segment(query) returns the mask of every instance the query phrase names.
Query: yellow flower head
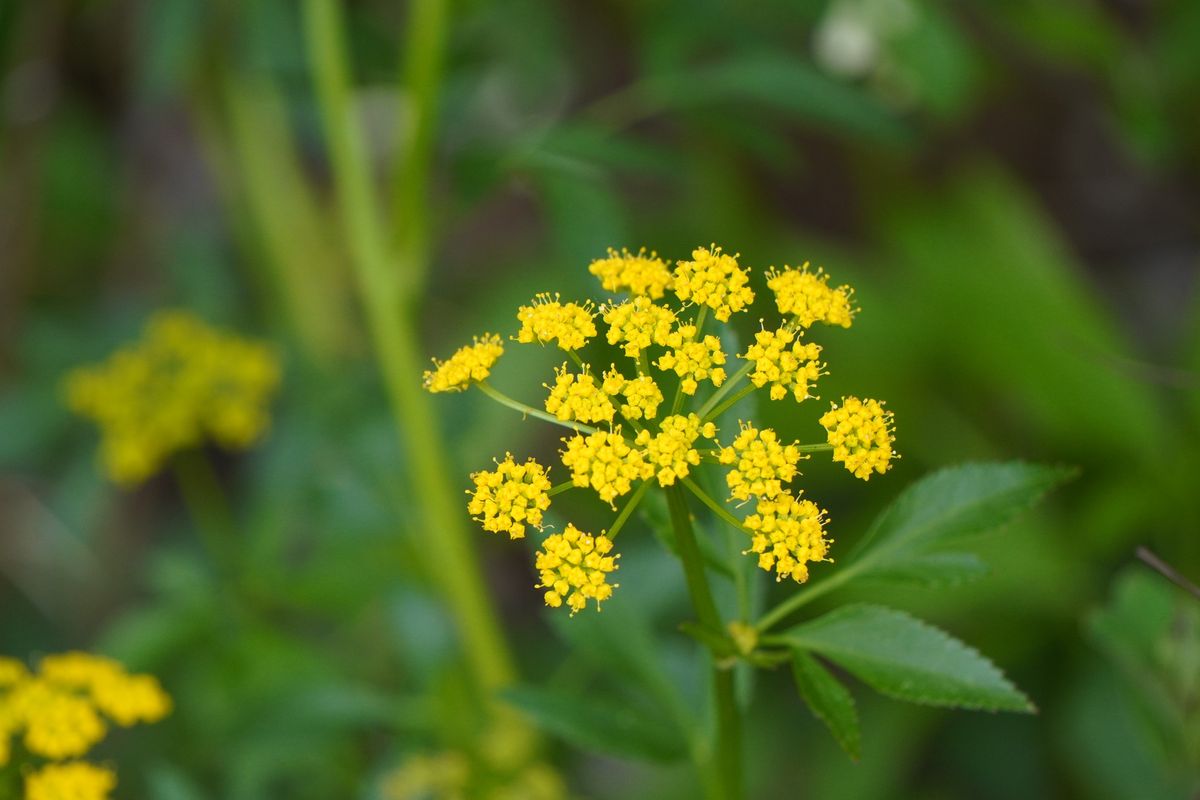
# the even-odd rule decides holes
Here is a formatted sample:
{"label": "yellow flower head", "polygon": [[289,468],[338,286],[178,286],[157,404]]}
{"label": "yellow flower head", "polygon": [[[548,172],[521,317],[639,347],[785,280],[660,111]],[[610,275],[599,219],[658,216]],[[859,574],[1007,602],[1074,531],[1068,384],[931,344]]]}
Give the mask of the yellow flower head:
{"label": "yellow flower head", "polygon": [[727,474],[727,483],[733,498],[744,501],[753,496],[761,498],[773,498],[783,492],[783,484],[791,482],[798,473],[797,464],[803,456],[796,445],[785,445],[780,442],[776,433],[770,429],[757,430],[752,423],[742,422],[740,432],[731,445],[720,450],[718,458],[720,463],[734,466]]}
{"label": "yellow flower head", "polygon": [[598,610],[601,602],[610,598],[618,584],[607,584],[607,575],[617,569],[616,556],[609,556],[613,543],[603,534],[595,537],[580,531],[569,523],[564,533],[548,536],[536,558],[535,567],[540,575],[540,582],[536,588],[545,588],[544,600],[548,606],[558,608],[565,602],[572,610],[572,615],[586,607],[588,600],[595,599]]}
{"label": "yellow flower head", "polygon": [[647,255],[645,248],[640,249],[636,255],[623,248],[619,253],[610,247],[607,258],[594,260],[588,268],[591,273],[600,278],[602,286],[606,291],[615,293],[626,290],[633,296],[647,296],[652,299],[661,298],[671,283],[671,273],[665,261],[658,258],[656,253],[651,252]]}
{"label": "yellow flower head", "polygon": [[769,383],[771,387],[769,393],[772,400],[781,400],[791,392],[798,403],[812,396],[810,392],[811,384],[820,377],[822,366],[818,361],[821,351],[819,344],[802,342],[795,331],[785,325],[774,331],[762,330],[755,335],[755,343],[740,357],[754,363],[754,369],[749,376],[752,383],[760,388]]}
{"label": "yellow flower head", "polygon": [[840,407],[834,402],[830,411],[821,417],[820,424],[827,430],[827,442],[834,447],[833,456],[835,461],[842,462],[848,471],[860,479],[869,480],[873,472],[883,474],[890,468],[890,462],[897,457],[893,450],[894,436],[894,414],[886,410],[880,401],[847,397]]}
{"label": "yellow flower head", "polygon": [[641,352],[653,345],[666,346],[677,317],[672,310],[654,303],[646,297],[636,297],[632,300],[605,307],[602,312],[603,320],[609,326],[606,338],[611,345],[622,344],[625,355],[636,359]]}
{"label": "yellow flower head", "polygon": [[579,304],[572,302],[562,303],[558,294],[543,293],[536,296],[532,304],[518,308],[518,319],[521,324],[516,340],[522,343],[537,342],[543,344],[557,340],[558,346],[566,352],[581,349],[597,332],[593,319],[594,315],[592,303]]}
{"label": "yellow flower head", "polygon": [[550,391],[545,403],[545,410],[562,421],[576,421],[584,423],[601,422],[611,422],[616,411],[609,397],[591,374],[586,371],[576,374],[569,372],[565,363],[556,370],[556,380],[553,386],[545,385]]}
{"label": "yellow flower head", "polygon": [[662,392],[652,378],[646,375],[640,375],[635,378],[625,381],[621,393],[626,400],[620,407],[620,413],[630,420],[650,420],[656,417],[659,405],[663,402]]}
{"label": "yellow flower head", "polygon": [[786,492],[782,492],[771,498],[758,499],[755,513],[745,518],[744,525],[752,534],[751,552],[759,554],[758,566],[767,571],[775,571],[777,580],[781,580],[786,576],[798,582],[805,582],[808,577],[808,563],[826,561],[829,543],[824,534],[825,512],[811,501],[800,499]]}
{"label": "yellow flower head", "polygon": [[486,380],[493,366],[503,353],[503,346],[500,336],[486,333],[483,337],[475,337],[472,344],[460,348],[450,358],[443,362],[434,359],[435,369],[426,371],[423,376],[423,384],[426,390],[435,393],[440,392],[463,391],[475,382]]}
{"label": "yellow flower head", "polygon": [[137,484],[152,475],[173,452],[196,445],[207,435],[228,447],[245,448],[259,438],[269,425],[268,403],[280,380],[280,367],[274,351],[266,345],[214,329],[185,311],[157,313],[148,323],[141,339],[116,351],[104,363],[71,371],[66,380],[67,403],[73,411],[96,422],[101,432],[100,460],[108,476],[120,484]]}
{"label": "yellow flower head", "polygon": [[681,379],[682,391],[688,395],[695,395],[700,381],[709,380],[718,388],[724,381],[727,375],[723,366],[726,360],[718,336],[708,335],[696,340],[697,331],[695,325],[684,325],[673,331],[668,340],[668,344],[672,349],[660,357],[654,364],[663,371],[674,371]]}
{"label": "yellow flower head", "polygon": [[16,659],[4,656],[0,656],[0,689],[17,684],[26,679],[28,675],[28,671],[23,663]]}
{"label": "yellow flower head", "polygon": [[576,435],[562,440],[566,447],[561,455],[563,464],[570,470],[573,484],[577,487],[594,489],[602,500],[612,505],[614,499],[629,492],[634,481],[647,479],[653,475],[653,467],[647,462],[645,452],[631,445],[621,434],[621,430],[618,425],[612,432],[601,431],[586,436]]}
{"label": "yellow flower head", "polygon": [[43,679],[34,679],[17,686],[9,696],[8,701],[13,711],[25,729],[24,745],[31,753],[55,760],[83,755],[105,736],[106,726],[89,699],[53,685]]}
{"label": "yellow flower head", "polygon": [[745,309],[754,299],[754,293],[749,286],[748,272],[737,264],[737,255],[730,256],[714,245],[710,248],[698,248],[694,250],[690,261],[679,261],[673,275],[672,289],[681,301],[706,306],[714,311],[716,319],[726,323],[732,314]]}
{"label": "yellow flower head", "polygon": [[852,306],[852,289],[845,285],[834,288],[828,287],[828,275],[819,267],[815,273],[809,271],[809,263],[805,262],[799,270],[785,266],[781,272],[772,268],[767,274],[767,285],[774,292],[777,306],[781,314],[794,316],[801,328],[808,328],[816,322],[850,328],[856,310]]}
{"label": "yellow flower head", "polygon": [[647,430],[640,431],[635,442],[645,449],[649,460],[655,469],[655,476],[661,486],[669,486],[689,474],[691,467],[699,465],[701,460],[700,452],[694,447],[695,440],[701,436],[711,439],[716,436],[716,426],[711,422],[703,423],[697,414],[666,416],[662,421],[659,433],[653,435]]}
{"label": "yellow flower head", "polygon": [[471,476],[476,488],[469,493],[468,510],[486,531],[509,534],[510,539],[524,539],[527,524],[541,530],[543,512],[550,507],[549,490],[551,486],[546,469],[531,457],[523,464],[517,464],[509,453],[503,461],[498,463],[496,470],[475,472]]}
{"label": "yellow flower head", "polygon": [[27,774],[25,780],[25,800],[107,800],[117,783],[116,775],[112,770],[84,762],[77,761],[59,764],[49,764],[34,772]]}

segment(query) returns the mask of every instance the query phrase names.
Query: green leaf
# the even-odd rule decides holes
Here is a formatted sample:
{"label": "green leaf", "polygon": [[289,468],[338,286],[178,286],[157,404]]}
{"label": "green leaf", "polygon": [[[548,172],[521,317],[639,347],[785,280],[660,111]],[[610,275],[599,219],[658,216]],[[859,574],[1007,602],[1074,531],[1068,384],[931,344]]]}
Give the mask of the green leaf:
{"label": "green leaf", "polygon": [[889,563],[870,570],[871,579],[912,585],[927,588],[938,588],[964,584],[984,576],[989,572],[988,565],[976,554],[963,552],[939,552],[918,555]]}
{"label": "green leaf", "polygon": [[950,468],[933,473],[909,487],[877,519],[846,561],[870,561],[873,565],[899,561],[905,556],[925,553],[931,549],[990,531],[1007,524],[1028,509],[1050,489],[1072,475],[1073,471],[1066,468],[1014,462],[971,464]]}
{"label": "green leaf", "polygon": [[861,737],[858,716],[852,695],[846,687],[812,656],[800,651],[795,651],[793,657],[793,673],[798,691],[815,716],[824,723],[843,750],[856,762],[861,756]]}
{"label": "green leaf", "polygon": [[815,620],[794,627],[781,637],[793,648],[817,653],[838,664],[881,693],[901,700],[930,705],[989,710],[1032,712],[1035,706],[990,661],[971,648],[937,628],[900,611],[866,604],[856,604],[841,608]]}
{"label": "green leaf", "polygon": [[637,711],[612,698],[602,698],[591,695],[577,695],[525,686],[518,686],[502,692],[501,697],[530,716],[540,727],[583,748],[613,755],[659,762],[680,760],[688,753],[686,743],[678,730],[664,723],[661,717]]}

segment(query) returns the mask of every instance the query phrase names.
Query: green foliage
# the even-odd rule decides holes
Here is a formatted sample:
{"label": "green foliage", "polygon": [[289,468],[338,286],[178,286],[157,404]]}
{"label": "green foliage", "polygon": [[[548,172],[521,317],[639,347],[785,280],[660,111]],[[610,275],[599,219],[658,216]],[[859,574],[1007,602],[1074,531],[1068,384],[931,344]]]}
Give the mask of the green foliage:
{"label": "green foliage", "polygon": [[848,689],[816,659],[799,648],[793,652],[793,676],[800,695],[815,715],[826,725],[837,742],[850,757],[857,761],[861,756],[861,735],[858,715],[853,698]]}
{"label": "green foliage", "polygon": [[978,653],[939,629],[902,612],[878,606],[853,604],[792,628],[778,638],[795,649],[817,653],[838,664],[879,692],[898,699],[921,704],[984,710],[1033,712],[1034,707],[1027,697],[1012,685],[992,663]]}

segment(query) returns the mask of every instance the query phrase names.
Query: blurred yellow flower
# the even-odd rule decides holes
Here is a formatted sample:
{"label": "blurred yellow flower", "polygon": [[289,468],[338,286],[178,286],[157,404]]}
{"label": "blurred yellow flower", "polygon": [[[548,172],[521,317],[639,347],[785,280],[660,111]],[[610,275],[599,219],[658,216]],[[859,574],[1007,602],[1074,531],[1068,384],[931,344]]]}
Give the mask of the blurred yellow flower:
{"label": "blurred yellow flower", "polygon": [[258,439],[269,425],[268,403],[281,378],[278,358],[269,346],[212,328],[186,311],[165,311],[152,316],[141,339],[120,349],[99,365],[74,369],[66,378],[67,403],[73,411],[96,422],[101,432],[100,459],[106,474],[116,483],[134,485],[153,475],[173,452],[198,445],[206,436],[229,448],[245,448]]}
{"label": "blurred yellow flower", "polygon": [[84,762],[70,762],[61,764],[51,764],[27,775],[25,779],[25,800],[106,800],[117,784],[116,774],[109,769]]}
{"label": "blurred yellow flower", "polygon": [[423,378],[423,385],[430,393],[463,391],[474,382],[485,380],[489,375],[492,367],[503,353],[503,345],[499,336],[491,334],[486,334],[481,337],[475,337],[472,344],[461,348],[445,361],[434,360],[435,369],[425,371]]}

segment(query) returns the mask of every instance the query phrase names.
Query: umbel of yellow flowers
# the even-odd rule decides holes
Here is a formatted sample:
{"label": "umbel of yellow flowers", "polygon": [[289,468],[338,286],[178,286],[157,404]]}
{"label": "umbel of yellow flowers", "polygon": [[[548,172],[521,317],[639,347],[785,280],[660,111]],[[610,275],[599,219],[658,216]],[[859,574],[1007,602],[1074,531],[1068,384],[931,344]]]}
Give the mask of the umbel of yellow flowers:
{"label": "umbel of yellow flowers", "polygon": [[[649,486],[683,485],[749,537],[746,553],[756,555],[759,566],[782,580],[807,581],[810,563],[828,561],[827,513],[793,486],[802,459],[823,450],[863,481],[888,470],[895,455],[893,415],[877,400],[846,397],[819,417],[826,441],[807,445],[782,441],[776,432],[739,419],[727,444],[719,442],[717,424],[739,399],[759,389],[774,402],[805,403],[825,370],[820,345],[805,338],[816,324],[850,329],[857,311],[849,286],[831,286],[825,271],[804,266],[767,270],[765,279],[778,315],[774,324],[764,321],[736,365],[725,353],[717,327],[750,310],[756,299],[749,270],[717,246],[698,248],[672,266],[652,252],[612,251],[589,266],[606,291],[627,296],[601,303],[564,301],[559,294],[542,293],[517,311],[516,343],[558,346],[570,360],[556,370],[539,409],[501,393],[487,381],[505,346],[498,334],[484,334],[423,374],[425,388],[432,392],[460,392],[474,386],[507,407],[570,429],[560,453],[570,481],[552,487],[548,469],[529,458],[521,465],[510,454],[493,469],[473,473],[468,510],[487,531],[523,538],[529,528],[539,531],[553,495],[571,488],[591,489],[616,511],[616,499],[631,495],[610,528],[594,536],[571,525],[544,538],[535,563],[547,605],[580,611],[593,599],[598,607],[617,587],[608,580],[618,565],[612,542]],[[740,519],[707,494],[688,476],[705,462],[725,466],[730,505],[754,505]],[[579,353],[596,338],[610,346],[602,362],[587,363]]]}
{"label": "umbel of yellow flowers", "polygon": [[20,660],[0,656],[0,769],[11,760],[13,739],[18,736],[31,759],[25,770],[25,800],[105,800],[118,783],[112,769],[78,760],[105,737],[110,722],[122,727],[158,721],[170,712],[171,700],[153,676],[128,673],[118,661],[78,651],[43,657],[36,672],[30,672]]}
{"label": "umbel of yellow flowers", "polygon": [[165,311],[152,316],[139,340],[116,351],[102,363],[74,370],[66,379],[67,402],[73,411],[94,421],[101,431],[100,460],[107,475],[116,483],[134,486],[156,473],[172,453],[192,447],[209,438],[228,448],[246,448],[255,442],[269,425],[268,403],[280,380],[279,361],[270,346],[215,329],[185,311]]}

